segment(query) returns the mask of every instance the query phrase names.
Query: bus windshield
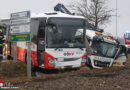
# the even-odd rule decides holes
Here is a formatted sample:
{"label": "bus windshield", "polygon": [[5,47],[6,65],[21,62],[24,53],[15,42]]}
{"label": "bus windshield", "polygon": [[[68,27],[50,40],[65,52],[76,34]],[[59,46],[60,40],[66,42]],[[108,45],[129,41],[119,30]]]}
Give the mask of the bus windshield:
{"label": "bus windshield", "polygon": [[85,20],[81,19],[65,18],[51,18],[48,20],[48,24],[46,32],[46,38],[47,38],[46,40],[47,48],[84,48],[85,46]]}
{"label": "bus windshield", "polygon": [[124,38],[129,39],[130,39],[130,33],[125,33]]}
{"label": "bus windshield", "polygon": [[93,41],[92,46],[92,51],[94,55],[105,57],[111,58],[115,58],[114,57],[116,53],[116,45],[104,42],[100,41],[95,42],[97,41]]}

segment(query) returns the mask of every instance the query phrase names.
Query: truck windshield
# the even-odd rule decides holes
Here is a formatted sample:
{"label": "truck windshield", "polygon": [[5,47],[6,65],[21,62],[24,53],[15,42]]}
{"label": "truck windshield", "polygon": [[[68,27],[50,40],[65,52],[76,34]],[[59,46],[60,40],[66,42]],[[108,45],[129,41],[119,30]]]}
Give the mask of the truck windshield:
{"label": "truck windshield", "polygon": [[81,19],[64,18],[51,18],[48,20],[48,24],[46,32],[47,41],[46,39],[47,47],[50,48],[84,48],[85,46],[85,20]]}
{"label": "truck windshield", "polygon": [[99,42],[93,41],[92,46],[92,51],[94,55],[105,57],[114,58],[114,57],[116,53],[116,45],[104,42],[99,41],[101,42]]}
{"label": "truck windshield", "polygon": [[124,38],[129,39],[130,39],[130,33],[126,33],[124,36]]}

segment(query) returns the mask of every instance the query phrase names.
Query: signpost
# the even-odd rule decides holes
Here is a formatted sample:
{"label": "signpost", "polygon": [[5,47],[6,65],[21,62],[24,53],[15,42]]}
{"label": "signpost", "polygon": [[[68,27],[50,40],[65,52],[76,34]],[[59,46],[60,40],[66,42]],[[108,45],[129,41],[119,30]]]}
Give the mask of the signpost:
{"label": "signpost", "polygon": [[10,15],[11,22],[10,20],[11,25],[10,28],[10,33],[13,34],[17,34],[26,33],[30,33],[30,11],[23,11],[25,12],[13,13]]}
{"label": "signpost", "polygon": [[28,34],[12,34],[10,37],[11,42],[21,42],[25,41],[27,41],[25,42],[30,41],[30,33]]}
{"label": "signpost", "polygon": [[30,40],[31,36],[30,33],[31,35],[30,30],[30,11],[23,11],[25,12],[12,13],[10,16],[11,21],[9,22],[11,23],[10,30],[10,39],[12,43],[13,41],[14,45],[14,54],[13,52],[14,56],[14,60],[17,60],[17,54],[16,50],[17,52],[16,47],[16,42],[27,42],[28,47],[27,52],[27,76],[30,77],[31,77],[31,54],[30,56],[31,52],[31,49],[30,44],[31,46]]}
{"label": "signpost", "polygon": [[18,33],[31,32],[29,31],[30,29],[30,25],[28,24],[24,24],[26,25],[21,25],[17,26],[19,25],[13,26],[10,27],[11,31],[9,32],[14,33]]}

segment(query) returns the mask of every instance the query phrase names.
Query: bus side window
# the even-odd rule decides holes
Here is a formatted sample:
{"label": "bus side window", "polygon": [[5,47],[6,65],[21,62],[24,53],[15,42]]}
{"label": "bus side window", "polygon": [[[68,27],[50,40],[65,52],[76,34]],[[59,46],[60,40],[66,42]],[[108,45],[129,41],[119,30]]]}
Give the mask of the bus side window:
{"label": "bus side window", "polygon": [[39,25],[38,34],[38,38],[45,38],[45,22],[44,21],[40,21]]}

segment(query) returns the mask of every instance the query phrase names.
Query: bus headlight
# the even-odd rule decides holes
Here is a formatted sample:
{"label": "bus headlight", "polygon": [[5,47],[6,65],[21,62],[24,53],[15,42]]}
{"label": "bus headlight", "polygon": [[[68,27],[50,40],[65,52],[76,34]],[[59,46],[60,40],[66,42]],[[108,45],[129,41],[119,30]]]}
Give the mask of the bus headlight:
{"label": "bus headlight", "polygon": [[53,58],[48,57],[48,64],[51,66],[55,66],[55,60],[51,59]]}
{"label": "bus headlight", "polygon": [[83,58],[81,62],[86,62],[86,58]]}

